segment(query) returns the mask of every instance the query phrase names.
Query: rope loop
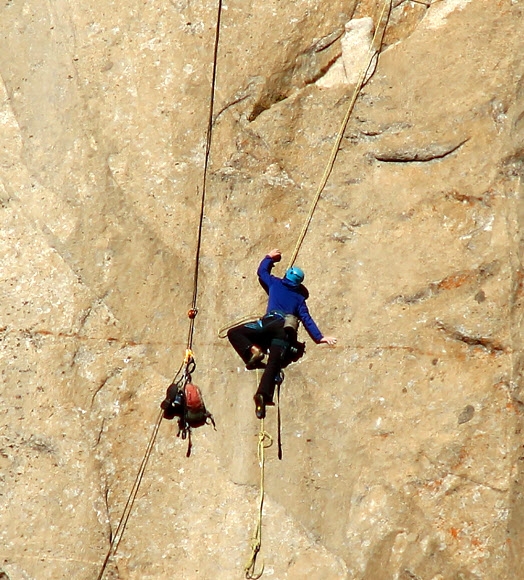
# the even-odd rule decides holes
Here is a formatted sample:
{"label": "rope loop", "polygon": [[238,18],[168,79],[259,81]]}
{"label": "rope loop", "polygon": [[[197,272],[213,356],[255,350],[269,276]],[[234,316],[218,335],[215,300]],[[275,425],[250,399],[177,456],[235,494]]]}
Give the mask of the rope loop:
{"label": "rope loop", "polygon": [[264,563],[259,572],[255,572],[256,558],[260,549],[260,542],[253,550],[253,555],[251,561],[246,565],[245,572],[245,578],[248,580],[257,580],[263,576],[264,570]]}
{"label": "rope loop", "polygon": [[273,438],[268,432],[261,430],[259,434],[258,448],[258,452],[259,466],[262,468],[264,465],[265,459],[264,454],[264,450],[267,449],[273,445]]}
{"label": "rope loop", "polygon": [[251,314],[226,325],[219,329],[218,333],[218,337],[222,339],[227,337],[227,332],[231,329],[242,324],[250,322],[254,322],[261,318],[261,316],[257,314]]}

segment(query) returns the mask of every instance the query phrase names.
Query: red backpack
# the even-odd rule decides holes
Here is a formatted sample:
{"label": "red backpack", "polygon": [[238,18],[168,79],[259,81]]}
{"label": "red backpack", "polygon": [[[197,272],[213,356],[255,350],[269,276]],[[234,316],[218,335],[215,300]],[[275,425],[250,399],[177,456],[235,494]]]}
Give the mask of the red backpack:
{"label": "red backpack", "polygon": [[[199,427],[206,424],[212,424],[216,431],[215,421],[211,413],[207,411],[200,388],[190,382],[190,376],[186,377],[182,377],[178,382],[174,382],[168,387],[165,400],[160,405],[164,412],[164,418],[171,419],[178,416],[178,425],[179,429],[177,436],[183,439],[188,439],[188,444],[187,457],[191,452],[191,429]],[[183,380],[187,382],[182,386]]]}
{"label": "red backpack", "polygon": [[208,423],[208,419],[214,426],[214,421],[212,415],[207,410],[205,406],[202,394],[198,386],[188,382],[184,387],[185,409],[185,421],[189,427],[196,428]]}

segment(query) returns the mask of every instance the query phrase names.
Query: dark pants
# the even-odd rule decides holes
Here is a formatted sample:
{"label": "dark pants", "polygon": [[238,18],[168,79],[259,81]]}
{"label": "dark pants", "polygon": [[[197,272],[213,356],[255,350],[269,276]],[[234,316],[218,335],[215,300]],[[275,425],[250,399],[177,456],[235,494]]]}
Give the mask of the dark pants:
{"label": "dark pants", "polygon": [[284,318],[278,315],[266,315],[260,320],[235,327],[228,331],[228,339],[244,362],[248,362],[251,356],[250,347],[255,345],[265,351],[269,350],[269,357],[256,394],[263,394],[266,401],[272,401],[275,388],[275,381],[281,370],[284,356],[288,346],[288,337],[284,327]]}
{"label": "dark pants", "polygon": [[256,394],[262,394],[266,402],[272,402],[276,384],[276,380],[280,373],[284,356],[287,349],[287,344],[280,344],[284,341],[276,340],[272,340],[269,350],[269,357]]}

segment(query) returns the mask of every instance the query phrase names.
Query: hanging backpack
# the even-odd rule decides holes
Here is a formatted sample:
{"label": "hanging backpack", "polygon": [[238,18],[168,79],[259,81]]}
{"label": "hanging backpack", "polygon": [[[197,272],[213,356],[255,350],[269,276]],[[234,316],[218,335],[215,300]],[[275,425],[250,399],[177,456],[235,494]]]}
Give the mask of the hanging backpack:
{"label": "hanging backpack", "polygon": [[177,436],[183,439],[188,439],[188,447],[186,457],[190,456],[192,447],[191,436],[191,429],[196,428],[209,423],[216,429],[215,421],[211,413],[206,409],[200,389],[195,385],[190,382],[189,376],[186,383],[182,386],[182,381],[170,385],[167,391],[165,400],[161,403],[161,407],[164,411],[164,418],[171,419],[178,416],[178,426],[179,430]]}
{"label": "hanging backpack", "polygon": [[173,383],[168,387],[165,400],[161,403],[161,407],[164,411],[164,418],[172,420],[175,416],[179,417],[179,426],[181,431],[186,431],[190,428],[196,428],[208,423],[215,424],[212,414],[206,408],[201,391],[198,386],[191,383],[190,380],[182,386],[181,381],[177,383]]}
{"label": "hanging backpack", "polygon": [[208,423],[208,420],[214,425],[213,415],[207,411],[202,394],[198,386],[188,382],[184,387],[185,408],[184,419],[188,426],[192,428],[196,428]]}

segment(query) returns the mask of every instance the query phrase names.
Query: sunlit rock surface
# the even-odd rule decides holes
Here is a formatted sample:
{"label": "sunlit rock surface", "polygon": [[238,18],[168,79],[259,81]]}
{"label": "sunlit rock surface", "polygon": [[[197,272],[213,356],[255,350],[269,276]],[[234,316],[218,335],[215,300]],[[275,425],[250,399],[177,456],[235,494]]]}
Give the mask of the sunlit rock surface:
{"label": "sunlit rock surface", "polygon": [[[372,48],[374,32],[374,24],[371,16],[352,20],[345,25],[345,31],[340,40],[342,54],[327,71],[325,75],[316,82],[317,86],[325,88],[331,88],[342,85],[356,85],[361,77],[366,81],[370,78],[376,67],[376,52]],[[370,61],[373,57],[372,67]]]}
{"label": "sunlit rock surface", "polygon": [[[307,342],[306,356],[287,370],[281,398],[283,460],[277,460],[277,410],[269,409],[265,427],[276,442],[267,449],[262,544],[256,567],[273,579],[438,580],[523,579],[522,325],[522,249],[524,146],[523,1],[453,0],[414,2],[395,0],[375,72],[356,102],[333,170],[298,256],[311,296],[308,306],[323,332],[340,338],[335,349]],[[6,1],[0,8],[0,316],[2,395],[0,402],[0,576],[9,580],[96,579],[138,472],[166,389],[184,359],[192,300],[217,7],[210,2]],[[275,273],[282,274],[293,251],[350,99],[351,84],[322,88],[315,85],[343,53],[345,23],[370,17],[375,23],[383,3],[374,0],[225,3],[222,14],[213,131],[200,256],[194,349],[197,366],[194,376],[218,425],[194,430],[191,458],[174,421],[163,421],[120,546],[103,577],[122,580],[181,578],[230,580],[244,577],[257,515],[260,473],[256,454],[259,428],[251,401],[257,382],[217,330],[246,315],[263,313],[264,295],[255,274],[259,260],[274,246],[284,251]]]}

